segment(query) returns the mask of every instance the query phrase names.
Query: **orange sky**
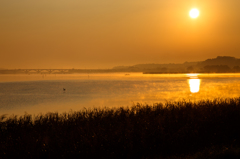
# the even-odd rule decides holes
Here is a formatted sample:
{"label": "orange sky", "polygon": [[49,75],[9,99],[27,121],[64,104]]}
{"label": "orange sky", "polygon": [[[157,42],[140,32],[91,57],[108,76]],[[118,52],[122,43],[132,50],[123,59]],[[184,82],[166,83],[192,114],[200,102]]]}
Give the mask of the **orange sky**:
{"label": "orange sky", "polygon": [[[197,61],[218,56],[232,56],[240,58],[240,15],[239,11],[240,5],[240,0],[149,0],[59,0],[41,0],[37,1],[29,0],[0,0],[0,68],[105,68],[109,68],[120,65],[130,65],[142,63],[181,63],[187,61]],[[192,19],[188,16],[190,9],[194,7],[200,9],[200,16],[196,19]]]}

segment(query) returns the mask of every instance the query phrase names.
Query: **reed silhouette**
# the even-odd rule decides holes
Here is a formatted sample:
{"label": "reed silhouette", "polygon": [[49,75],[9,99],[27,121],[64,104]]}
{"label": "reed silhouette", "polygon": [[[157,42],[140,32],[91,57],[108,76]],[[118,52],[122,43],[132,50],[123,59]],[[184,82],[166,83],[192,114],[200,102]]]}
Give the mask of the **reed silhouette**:
{"label": "reed silhouette", "polygon": [[[58,157],[63,158],[69,157],[90,158],[167,158],[173,156],[188,156],[199,153],[197,156],[206,157],[206,151],[214,158],[213,151],[216,157],[227,149],[234,148],[238,149],[240,145],[240,98],[205,100],[197,102],[185,101],[161,103],[155,104],[151,106],[147,105],[137,104],[135,106],[126,108],[116,108],[112,109],[108,108],[88,110],[60,114],[56,113],[50,113],[43,115],[39,115],[34,118],[28,114],[19,117],[15,116],[7,117],[3,115],[0,120],[0,158],[11,158],[15,157],[34,158],[54,158]],[[238,150],[236,155],[239,158]]]}

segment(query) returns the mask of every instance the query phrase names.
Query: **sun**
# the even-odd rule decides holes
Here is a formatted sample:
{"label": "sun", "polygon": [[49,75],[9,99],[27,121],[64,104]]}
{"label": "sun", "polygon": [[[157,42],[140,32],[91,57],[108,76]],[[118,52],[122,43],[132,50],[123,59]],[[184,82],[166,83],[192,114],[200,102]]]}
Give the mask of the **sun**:
{"label": "sun", "polygon": [[195,8],[194,8],[190,10],[189,15],[191,18],[197,18],[199,15],[199,10]]}

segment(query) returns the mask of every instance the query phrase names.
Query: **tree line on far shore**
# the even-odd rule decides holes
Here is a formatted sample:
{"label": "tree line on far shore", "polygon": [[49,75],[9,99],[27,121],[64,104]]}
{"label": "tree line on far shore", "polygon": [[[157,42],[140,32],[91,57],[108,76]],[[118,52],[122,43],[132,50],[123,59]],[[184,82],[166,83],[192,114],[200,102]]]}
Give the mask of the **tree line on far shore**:
{"label": "tree line on far shore", "polygon": [[167,64],[139,64],[131,66],[118,66],[114,67],[111,69],[73,69],[75,68],[69,69],[15,69],[11,69],[13,70],[5,69],[0,69],[0,74],[63,74],[84,73],[103,73],[124,72],[133,72],[154,73],[240,73],[240,59],[234,58],[236,57],[224,56],[219,56],[216,58],[210,59],[204,60],[206,61],[194,62],[187,62],[180,64],[171,63]]}

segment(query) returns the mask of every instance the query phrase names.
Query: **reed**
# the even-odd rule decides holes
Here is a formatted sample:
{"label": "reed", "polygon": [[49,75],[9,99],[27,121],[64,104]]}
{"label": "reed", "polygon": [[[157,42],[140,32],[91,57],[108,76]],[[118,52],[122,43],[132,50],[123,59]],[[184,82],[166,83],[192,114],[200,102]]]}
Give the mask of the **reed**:
{"label": "reed", "polygon": [[204,100],[197,102],[185,101],[161,103],[151,105],[143,105],[138,103],[134,107],[110,109],[110,108],[87,110],[60,114],[56,113],[50,113],[43,115],[39,115],[34,118],[28,114],[20,117],[12,116],[7,118],[6,115],[1,116],[0,121],[0,157],[5,158],[15,157],[36,158],[50,158],[57,157],[64,158],[68,157],[91,158],[150,158],[159,157],[166,158],[170,156],[188,156],[195,153],[204,151],[209,148],[217,147],[220,149],[238,147],[240,146],[240,98],[229,98],[227,99]]}

